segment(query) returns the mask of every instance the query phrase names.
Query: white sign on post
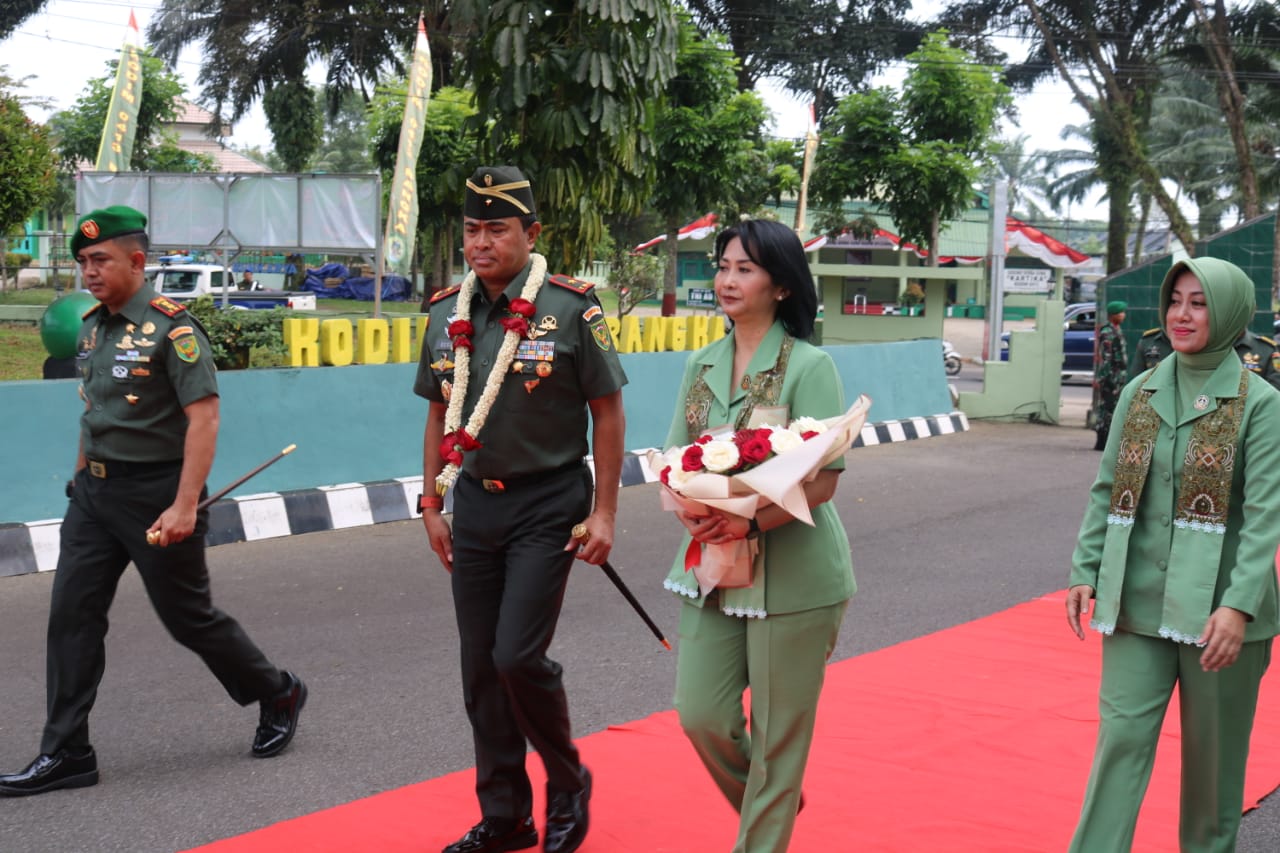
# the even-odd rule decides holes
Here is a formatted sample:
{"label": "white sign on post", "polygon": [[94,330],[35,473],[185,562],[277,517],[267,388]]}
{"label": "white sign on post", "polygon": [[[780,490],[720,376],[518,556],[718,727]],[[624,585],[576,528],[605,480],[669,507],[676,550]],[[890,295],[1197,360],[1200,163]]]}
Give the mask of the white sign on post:
{"label": "white sign on post", "polygon": [[1005,268],[1003,282],[1003,292],[1008,293],[1042,293],[1049,292],[1052,288],[1051,271],[1047,269],[1011,269]]}

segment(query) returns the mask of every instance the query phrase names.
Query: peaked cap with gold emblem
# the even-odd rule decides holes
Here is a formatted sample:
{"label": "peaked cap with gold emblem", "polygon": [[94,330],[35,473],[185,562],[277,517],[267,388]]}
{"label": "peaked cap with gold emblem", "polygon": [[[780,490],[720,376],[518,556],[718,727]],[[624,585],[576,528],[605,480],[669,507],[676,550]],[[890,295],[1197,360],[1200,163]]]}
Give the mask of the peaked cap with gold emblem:
{"label": "peaked cap with gold emblem", "polygon": [[78,221],[76,230],[69,239],[69,249],[73,258],[84,249],[101,242],[123,236],[146,233],[147,218],[142,212],[128,206],[116,205],[89,212]]}
{"label": "peaked cap with gold emblem", "polygon": [[511,166],[482,166],[467,180],[464,204],[464,216],[476,219],[487,220],[536,215],[535,205],[530,183],[517,167]]}

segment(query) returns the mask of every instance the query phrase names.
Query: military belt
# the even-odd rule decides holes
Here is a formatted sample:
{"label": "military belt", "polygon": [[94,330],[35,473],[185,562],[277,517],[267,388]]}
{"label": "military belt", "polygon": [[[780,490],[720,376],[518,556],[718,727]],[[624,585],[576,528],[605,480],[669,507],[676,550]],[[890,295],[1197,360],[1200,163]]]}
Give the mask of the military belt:
{"label": "military belt", "polygon": [[181,467],[182,460],[174,460],[159,462],[129,462],[109,460],[87,459],[87,470],[91,476],[101,479],[117,478],[142,475]]}
{"label": "military belt", "polygon": [[579,471],[585,467],[582,460],[576,460],[555,468],[511,477],[497,478],[479,478],[462,471],[463,477],[480,485],[482,489],[491,494],[502,494],[530,486],[543,483],[549,479],[574,471]]}

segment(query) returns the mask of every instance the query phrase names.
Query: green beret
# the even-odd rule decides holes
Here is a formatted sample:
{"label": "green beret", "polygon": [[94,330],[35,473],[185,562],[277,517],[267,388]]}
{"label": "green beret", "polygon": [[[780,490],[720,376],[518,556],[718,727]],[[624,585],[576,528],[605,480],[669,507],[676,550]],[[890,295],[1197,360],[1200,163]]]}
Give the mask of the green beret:
{"label": "green beret", "polygon": [[1127,302],[1120,300],[1115,300],[1107,303],[1106,308],[1106,312],[1108,316],[1119,314],[1127,311]]}
{"label": "green beret", "polygon": [[137,210],[130,207],[118,205],[92,211],[84,216],[78,221],[76,231],[70,238],[69,246],[72,257],[76,257],[83,249],[107,240],[131,234],[146,234],[147,217]]}
{"label": "green beret", "polygon": [[482,166],[467,180],[463,215],[474,219],[487,220],[536,215],[535,205],[530,183],[517,167],[510,166]]}

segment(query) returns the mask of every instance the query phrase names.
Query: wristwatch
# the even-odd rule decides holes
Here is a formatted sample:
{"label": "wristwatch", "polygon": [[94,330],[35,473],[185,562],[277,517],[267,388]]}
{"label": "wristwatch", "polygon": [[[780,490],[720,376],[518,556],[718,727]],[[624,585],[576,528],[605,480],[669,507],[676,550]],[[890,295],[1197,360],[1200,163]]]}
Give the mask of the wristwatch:
{"label": "wristwatch", "polygon": [[442,510],[444,507],[444,501],[442,497],[434,494],[430,495],[418,494],[417,510],[418,514],[422,514],[426,509],[431,509]]}
{"label": "wristwatch", "polygon": [[749,519],[749,527],[748,532],[744,538],[749,539],[755,539],[759,537],[762,532],[756,518],[753,517]]}

